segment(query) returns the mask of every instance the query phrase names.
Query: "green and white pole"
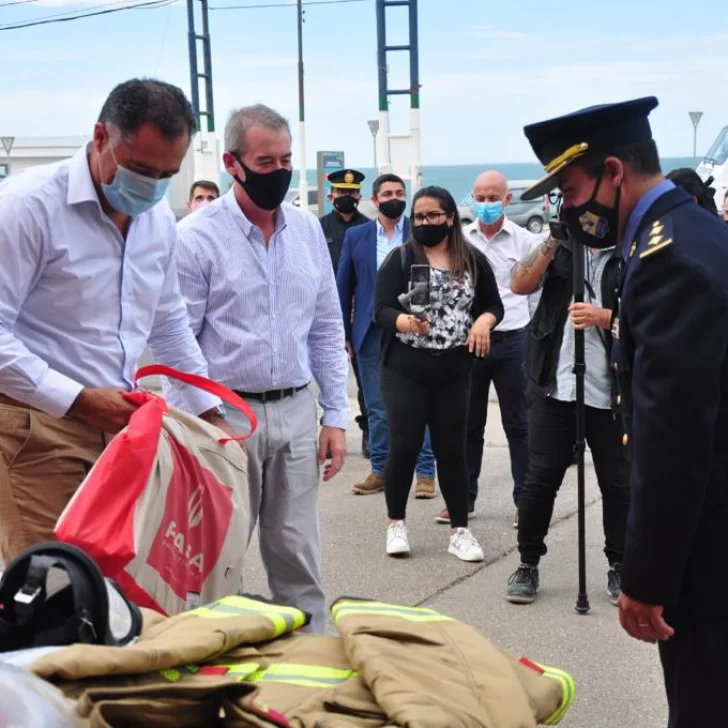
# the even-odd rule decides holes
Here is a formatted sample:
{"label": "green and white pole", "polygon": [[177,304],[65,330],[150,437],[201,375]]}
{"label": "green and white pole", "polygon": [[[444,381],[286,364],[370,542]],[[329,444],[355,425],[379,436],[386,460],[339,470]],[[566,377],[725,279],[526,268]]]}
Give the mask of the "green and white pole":
{"label": "green and white pole", "polygon": [[411,138],[410,142],[411,158],[411,188],[413,196],[423,185],[423,171],[421,159],[420,95],[419,70],[418,27],[418,5],[417,0],[410,0],[409,5],[410,84],[410,116]]}
{"label": "green and white pole", "polygon": [[308,209],[308,194],[307,175],[306,156],[305,123],[304,82],[303,41],[303,4],[302,0],[297,0],[298,32],[298,79],[299,101],[299,199],[301,209]]}

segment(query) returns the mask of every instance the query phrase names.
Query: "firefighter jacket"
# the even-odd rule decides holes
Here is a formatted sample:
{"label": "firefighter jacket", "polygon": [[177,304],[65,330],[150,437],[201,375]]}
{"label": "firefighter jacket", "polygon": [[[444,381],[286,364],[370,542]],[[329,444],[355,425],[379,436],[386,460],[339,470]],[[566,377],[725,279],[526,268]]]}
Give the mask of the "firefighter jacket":
{"label": "firefighter jacket", "polygon": [[177,728],[219,726],[238,728],[395,728],[531,728],[539,724],[556,725],[574,700],[574,683],[568,673],[504,653],[471,627],[429,608],[401,606],[350,598],[340,599],[331,607],[338,634],[335,638],[297,632],[309,619],[301,610],[240,596],[229,596],[200,608],[167,618],[146,611],[142,635],[129,646],[74,645],[44,656],[32,665],[33,672],[57,685],[74,703],[82,725],[98,728],[139,725],[148,728]]}

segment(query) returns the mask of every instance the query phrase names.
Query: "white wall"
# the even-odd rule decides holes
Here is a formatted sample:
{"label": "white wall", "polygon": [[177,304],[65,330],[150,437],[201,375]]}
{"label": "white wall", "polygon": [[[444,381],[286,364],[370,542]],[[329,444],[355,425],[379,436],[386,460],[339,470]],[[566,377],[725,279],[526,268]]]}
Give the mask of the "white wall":
{"label": "white wall", "polygon": [[58,162],[71,157],[90,140],[87,136],[69,136],[67,137],[16,137],[9,156],[5,155],[4,150],[0,147],[0,164],[9,165],[9,174],[19,172],[30,167]]}

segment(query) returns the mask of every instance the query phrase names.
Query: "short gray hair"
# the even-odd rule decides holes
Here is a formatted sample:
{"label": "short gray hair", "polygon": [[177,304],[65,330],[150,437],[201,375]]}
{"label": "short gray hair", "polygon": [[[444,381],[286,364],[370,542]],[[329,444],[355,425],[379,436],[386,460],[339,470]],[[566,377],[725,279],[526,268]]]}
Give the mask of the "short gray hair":
{"label": "short gray hair", "polygon": [[288,120],[271,108],[262,104],[258,104],[250,106],[246,106],[232,112],[225,127],[225,147],[227,151],[243,153],[244,149],[244,141],[246,132],[254,126],[260,126],[272,131],[279,131],[284,130],[291,136],[290,126]]}

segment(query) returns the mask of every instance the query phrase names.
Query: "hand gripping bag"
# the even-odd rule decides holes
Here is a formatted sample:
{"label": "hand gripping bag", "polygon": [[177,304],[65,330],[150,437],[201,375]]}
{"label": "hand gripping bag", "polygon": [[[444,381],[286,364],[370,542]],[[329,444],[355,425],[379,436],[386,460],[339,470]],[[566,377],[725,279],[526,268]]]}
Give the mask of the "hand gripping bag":
{"label": "hand gripping bag", "polygon": [[[141,405],[131,416],[128,426],[113,438],[60,516],[54,534],[58,539],[81,548],[95,560],[104,575],[117,581],[132,602],[168,615],[175,615],[198,600],[203,604],[238,591],[250,526],[246,453],[242,444],[207,422],[168,405],[163,398],[144,390],[125,395]],[[254,412],[244,400],[218,383],[160,365],[151,365],[138,370],[136,380],[152,375],[162,375],[204,389],[243,411],[250,421],[250,430],[242,439],[249,437],[258,425]]]}

